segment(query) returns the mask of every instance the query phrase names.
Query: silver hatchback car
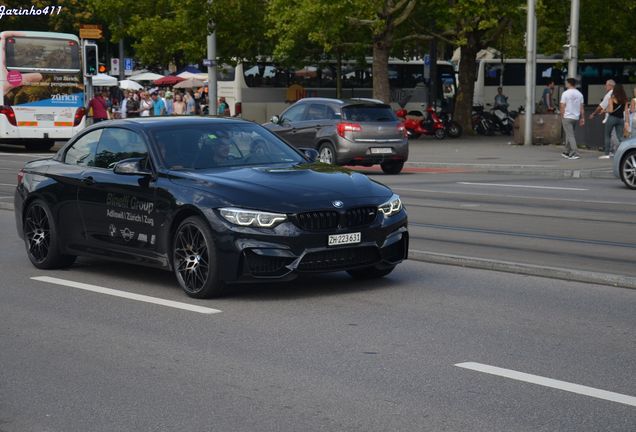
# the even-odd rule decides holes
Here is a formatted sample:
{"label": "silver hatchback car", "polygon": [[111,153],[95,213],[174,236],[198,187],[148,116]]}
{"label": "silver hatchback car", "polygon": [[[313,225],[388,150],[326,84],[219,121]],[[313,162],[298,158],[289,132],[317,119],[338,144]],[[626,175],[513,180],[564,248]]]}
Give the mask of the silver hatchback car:
{"label": "silver hatchback car", "polygon": [[613,169],[614,175],[622,180],[629,189],[636,189],[636,138],[631,138],[622,142],[617,150],[616,150],[613,161]]}
{"label": "silver hatchback car", "polygon": [[406,130],[389,105],[373,99],[353,99],[345,100],[325,98],[305,98],[293,104],[279,116],[275,116],[264,126],[297,148],[312,148],[317,150],[321,162],[342,165],[355,165],[370,166],[378,163],[386,174],[396,174],[400,173],[408,156],[408,141]]}

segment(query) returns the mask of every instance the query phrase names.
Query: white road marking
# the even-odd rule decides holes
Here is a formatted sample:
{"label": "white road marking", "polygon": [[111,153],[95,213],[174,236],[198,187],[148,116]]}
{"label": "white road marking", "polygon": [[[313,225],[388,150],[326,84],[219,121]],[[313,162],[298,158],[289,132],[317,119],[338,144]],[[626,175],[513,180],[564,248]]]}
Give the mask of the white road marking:
{"label": "white road marking", "polygon": [[0,183],[0,186],[9,186],[14,187],[17,185],[15,184],[8,184]]}
{"label": "white road marking", "polygon": [[32,154],[26,153],[14,153],[0,152],[0,156],[16,156],[20,157],[39,158],[52,157],[56,154],[54,153],[48,153],[42,154],[30,153]]}
{"label": "white road marking", "polygon": [[559,190],[582,191],[588,191],[589,189],[578,188],[556,187],[538,186],[526,185],[506,184],[486,183],[464,182],[457,182],[457,184],[467,185],[484,186],[508,187],[513,188],[519,188],[538,189]]}
{"label": "white road marking", "polygon": [[14,197],[8,196],[0,196],[0,199],[9,199]]}
{"label": "white road marking", "polygon": [[[607,204],[631,206],[636,206],[636,203],[626,201],[622,202],[612,201],[592,200],[574,199],[536,196],[512,195],[497,195],[498,197],[520,199],[527,199],[549,201],[557,201],[594,204]],[[444,191],[427,189],[409,188],[395,186],[391,189],[413,192],[418,192],[436,194],[453,195],[476,196],[492,197],[492,194],[482,193],[475,193],[455,191]]]}
{"label": "white road marking", "polygon": [[149,303],[205,314],[212,314],[222,312],[221,310],[168,300],[117,290],[107,288],[94,285],[77,282],[51,277],[43,276],[38,277],[31,277],[32,280],[71,287],[93,292],[129,299]]}
{"label": "white road marking", "polygon": [[636,397],[621,394],[585,386],[554,379],[544,377],[525,373],[474,362],[457,363],[455,366],[476,371],[504,377],[524,382],[535,384],[566,391],[632,406],[636,406]]}

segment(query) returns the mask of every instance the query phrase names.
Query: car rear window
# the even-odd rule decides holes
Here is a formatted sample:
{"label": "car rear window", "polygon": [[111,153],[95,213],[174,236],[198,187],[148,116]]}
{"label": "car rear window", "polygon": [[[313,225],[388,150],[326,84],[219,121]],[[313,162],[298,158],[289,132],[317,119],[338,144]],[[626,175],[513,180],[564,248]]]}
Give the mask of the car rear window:
{"label": "car rear window", "polygon": [[393,122],[398,120],[394,113],[388,105],[352,105],[343,107],[342,110],[343,118],[346,120],[361,122]]}

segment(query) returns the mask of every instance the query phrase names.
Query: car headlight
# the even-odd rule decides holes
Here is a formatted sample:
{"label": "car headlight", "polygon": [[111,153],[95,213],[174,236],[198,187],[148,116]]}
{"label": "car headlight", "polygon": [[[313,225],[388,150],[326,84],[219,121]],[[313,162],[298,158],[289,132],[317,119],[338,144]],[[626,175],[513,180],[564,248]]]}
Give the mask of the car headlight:
{"label": "car headlight", "polygon": [[270,228],[275,226],[286,220],[287,218],[285,214],[274,213],[252,210],[248,210],[236,208],[221,208],[219,210],[221,215],[229,222],[236,225],[242,226],[263,227]]}
{"label": "car headlight", "polygon": [[402,208],[402,204],[400,198],[397,194],[393,194],[391,198],[386,202],[378,206],[379,211],[386,216],[392,216],[400,212]]}

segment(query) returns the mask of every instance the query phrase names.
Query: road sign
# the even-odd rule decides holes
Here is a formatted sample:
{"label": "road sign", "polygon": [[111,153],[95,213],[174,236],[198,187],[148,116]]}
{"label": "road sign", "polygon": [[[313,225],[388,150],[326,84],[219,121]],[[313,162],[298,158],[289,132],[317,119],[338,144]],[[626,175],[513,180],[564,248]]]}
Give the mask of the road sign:
{"label": "road sign", "polygon": [[80,24],[80,39],[101,39],[103,36],[102,29],[101,25],[93,24]]}
{"label": "road sign", "polygon": [[429,54],[425,54],[424,57],[424,65],[429,66],[430,66],[431,62],[431,59]]}
{"label": "road sign", "polygon": [[125,58],[124,61],[124,69],[125,75],[131,75],[134,68],[134,62],[132,58]]}
{"label": "road sign", "polygon": [[204,66],[209,67],[215,66],[215,64],[214,60],[210,59],[203,59],[202,62]]}
{"label": "road sign", "polygon": [[120,67],[119,59],[117,58],[112,58],[111,61],[110,74],[115,76],[119,75]]}

